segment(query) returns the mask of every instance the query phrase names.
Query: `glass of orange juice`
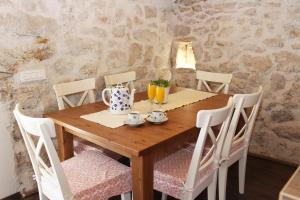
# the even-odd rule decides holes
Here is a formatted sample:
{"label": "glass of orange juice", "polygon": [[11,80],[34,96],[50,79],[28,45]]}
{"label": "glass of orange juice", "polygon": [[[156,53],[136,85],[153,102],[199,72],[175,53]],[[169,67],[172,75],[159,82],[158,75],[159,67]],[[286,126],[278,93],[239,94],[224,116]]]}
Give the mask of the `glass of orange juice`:
{"label": "glass of orange juice", "polygon": [[147,89],[148,99],[152,102],[154,99],[156,95],[156,85],[152,84],[154,83],[149,83],[147,87]]}
{"label": "glass of orange juice", "polygon": [[160,105],[160,106],[164,103],[165,91],[165,87],[159,86],[157,86],[156,89],[156,100]]}

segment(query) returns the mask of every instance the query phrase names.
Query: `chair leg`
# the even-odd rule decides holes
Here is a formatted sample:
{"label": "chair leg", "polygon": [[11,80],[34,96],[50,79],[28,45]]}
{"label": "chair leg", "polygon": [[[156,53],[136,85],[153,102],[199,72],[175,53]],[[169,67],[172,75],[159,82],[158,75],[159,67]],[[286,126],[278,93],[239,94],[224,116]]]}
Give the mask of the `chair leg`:
{"label": "chair leg", "polygon": [[217,171],[216,171],[213,176],[213,180],[211,184],[209,185],[207,190],[208,194],[208,200],[215,200],[216,198],[217,181]]}
{"label": "chair leg", "polygon": [[45,196],[41,193],[43,192],[39,192],[39,199],[42,200],[46,200]]}
{"label": "chair leg", "polygon": [[219,177],[218,175],[219,179],[219,200],[226,200],[226,193],[227,177],[228,167],[226,166],[220,166],[219,171]]}
{"label": "chair leg", "polygon": [[42,188],[41,184],[37,181],[38,191],[39,196],[39,200],[47,200],[46,196],[44,195],[41,188]]}
{"label": "chair leg", "polygon": [[193,196],[191,192],[187,192],[189,193],[185,193],[182,198],[179,199],[183,200],[193,200]]}
{"label": "chair leg", "polygon": [[239,192],[240,194],[244,194],[245,182],[246,169],[247,157],[247,153],[245,153],[239,161]]}
{"label": "chair leg", "polygon": [[161,200],[167,200],[167,194],[163,193],[162,192],[162,196]]}
{"label": "chair leg", "polygon": [[129,193],[121,194],[121,200],[132,200],[131,197],[131,192],[127,192]]}

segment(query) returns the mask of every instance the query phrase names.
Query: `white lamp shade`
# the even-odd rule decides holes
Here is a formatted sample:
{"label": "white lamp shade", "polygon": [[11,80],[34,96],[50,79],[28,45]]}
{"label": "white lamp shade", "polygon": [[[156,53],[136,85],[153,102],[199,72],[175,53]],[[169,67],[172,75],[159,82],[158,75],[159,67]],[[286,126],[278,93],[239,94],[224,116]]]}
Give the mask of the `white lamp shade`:
{"label": "white lamp shade", "polygon": [[195,58],[192,47],[192,43],[190,42],[179,42],[178,44],[178,48],[176,58],[176,68],[184,68],[195,69],[195,67],[196,63]]}

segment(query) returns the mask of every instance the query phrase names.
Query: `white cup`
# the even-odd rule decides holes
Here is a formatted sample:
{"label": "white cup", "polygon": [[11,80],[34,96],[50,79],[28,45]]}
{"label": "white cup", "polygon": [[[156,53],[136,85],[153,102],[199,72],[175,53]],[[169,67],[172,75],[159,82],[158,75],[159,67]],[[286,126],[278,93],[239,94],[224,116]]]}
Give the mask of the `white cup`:
{"label": "white cup", "polygon": [[156,111],[152,111],[150,115],[152,120],[156,122],[160,122],[164,120],[167,116],[165,112],[158,110],[154,110]]}
{"label": "white cup", "polygon": [[132,112],[128,114],[128,122],[132,124],[136,124],[140,122],[142,118],[140,113],[138,112]]}

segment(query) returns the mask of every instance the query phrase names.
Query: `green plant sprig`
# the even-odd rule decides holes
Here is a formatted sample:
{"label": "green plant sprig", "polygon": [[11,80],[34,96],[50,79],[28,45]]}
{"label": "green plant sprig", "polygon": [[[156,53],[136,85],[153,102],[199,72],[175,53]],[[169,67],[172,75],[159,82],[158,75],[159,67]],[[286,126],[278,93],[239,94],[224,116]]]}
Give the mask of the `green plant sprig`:
{"label": "green plant sprig", "polygon": [[170,82],[167,80],[161,79],[157,79],[159,80],[152,80],[150,83],[150,84],[162,87],[169,87],[170,86]]}

